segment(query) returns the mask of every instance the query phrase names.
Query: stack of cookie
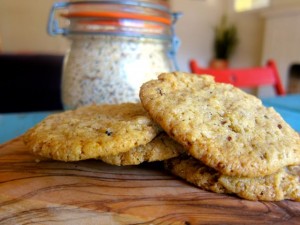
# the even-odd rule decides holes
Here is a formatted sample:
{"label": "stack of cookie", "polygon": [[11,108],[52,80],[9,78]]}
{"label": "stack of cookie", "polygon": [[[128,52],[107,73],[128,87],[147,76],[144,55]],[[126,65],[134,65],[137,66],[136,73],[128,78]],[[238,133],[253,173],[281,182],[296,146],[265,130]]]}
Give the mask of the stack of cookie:
{"label": "stack of cookie", "polygon": [[271,108],[265,108],[259,99],[245,93],[239,89],[227,84],[215,83],[211,76],[199,76],[183,73],[161,74],[158,79],[150,81],[142,85],[140,92],[141,103],[127,103],[116,105],[91,105],[74,110],[52,115],[25,133],[24,142],[34,154],[51,159],[66,161],[75,161],[89,159],[100,159],[105,162],[114,165],[137,165],[143,162],[161,161],[165,159],[165,168],[174,174],[198,186],[203,189],[219,193],[226,193],[235,194],[247,199],[274,201],[285,199],[300,201],[300,189],[298,164],[300,164],[300,136]]}
{"label": "stack of cookie", "polygon": [[215,83],[212,76],[198,76],[182,73],[161,74],[158,79],[148,82],[141,87],[140,98],[144,107],[151,117],[155,121],[175,140],[183,146],[186,151],[184,155],[165,161],[165,167],[176,175],[204,189],[219,193],[234,193],[241,197],[252,200],[278,201],[284,199],[289,199],[300,201],[300,187],[298,166],[300,162],[300,137],[273,109],[264,107],[259,99],[240,90],[228,84]]}
{"label": "stack of cookie", "polygon": [[140,103],[125,103],[116,105],[92,105],[83,107],[73,110],[51,115],[25,133],[23,139],[26,146],[31,150],[33,154],[43,157],[67,162],[70,161],[77,161],[89,159],[99,159],[113,165],[137,165],[143,162],[161,161],[178,156],[183,152],[182,147],[164,133],[157,123],[153,122]]}

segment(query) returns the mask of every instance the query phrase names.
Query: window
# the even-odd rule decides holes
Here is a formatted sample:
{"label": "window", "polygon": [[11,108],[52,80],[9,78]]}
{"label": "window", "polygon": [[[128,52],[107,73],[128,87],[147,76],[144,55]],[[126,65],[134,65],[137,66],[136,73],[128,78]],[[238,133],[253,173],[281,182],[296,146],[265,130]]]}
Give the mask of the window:
{"label": "window", "polygon": [[258,9],[266,7],[270,5],[270,0],[235,0],[234,3],[234,10],[237,12],[249,11],[250,10]]}

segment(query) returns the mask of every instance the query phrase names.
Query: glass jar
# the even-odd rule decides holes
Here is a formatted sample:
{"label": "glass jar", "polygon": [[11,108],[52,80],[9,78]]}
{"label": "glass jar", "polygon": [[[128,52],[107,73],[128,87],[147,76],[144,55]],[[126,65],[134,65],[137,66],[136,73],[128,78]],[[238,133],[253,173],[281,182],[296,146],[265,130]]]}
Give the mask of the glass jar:
{"label": "glass jar", "polygon": [[[48,34],[53,35],[64,34],[71,42],[71,46],[65,56],[62,78],[62,101],[65,109],[72,109],[89,104],[133,102],[139,101],[139,90],[141,85],[148,80],[155,79],[160,73],[173,71],[178,69],[175,57],[178,44],[178,40],[174,33],[174,24],[179,14],[171,13],[167,1],[160,0],[150,1],[101,1],[81,1],[59,2],[54,4],[51,11],[48,24]],[[60,21],[56,19],[58,10],[60,13]],[[62,24],[67,21],[67,25]]]}

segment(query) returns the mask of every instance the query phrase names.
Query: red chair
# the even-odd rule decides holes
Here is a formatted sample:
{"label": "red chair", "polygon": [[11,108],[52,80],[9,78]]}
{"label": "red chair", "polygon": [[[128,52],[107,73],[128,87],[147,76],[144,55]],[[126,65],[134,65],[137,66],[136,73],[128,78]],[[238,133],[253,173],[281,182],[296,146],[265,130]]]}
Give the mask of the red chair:
{"label": "red chair", "polygon": [[272,85],[274,88],[277,95],[285,95],[286,92],[283,86],[275,63],[273,60],[269,60],[265,67],[243,68],[235,69],[231,68],[225,69],[221,69],[203,68],[199,67],[195,60],[190,60],[190,69],[192,73],[199,74],[206,74],[213,75],[218,83],[219,82],[228,83],[232,84],[237,87],[244,88],[256,88],[260,86],[267,85]]}

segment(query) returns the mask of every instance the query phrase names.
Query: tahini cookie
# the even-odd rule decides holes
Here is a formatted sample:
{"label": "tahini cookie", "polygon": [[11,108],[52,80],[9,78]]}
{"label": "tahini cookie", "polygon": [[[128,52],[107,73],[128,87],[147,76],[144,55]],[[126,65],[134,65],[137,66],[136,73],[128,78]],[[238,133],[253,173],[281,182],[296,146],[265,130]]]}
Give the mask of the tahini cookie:
{"label": "tahini cookie", "polygon": [[297,201],[300,201],[300,195],[299,166],[284,167],[275,173],[267,176],[254,178],[238,177],[234,177],[223,175],[217,171],[205,165],[192,157],[183,157],[181,156],[165,161],[165,168],[175,175],[180,177],[189,182],[205,190],[206,190],[218,193],[235,194],[242,198],[250,200],[275,201],[280,201],[286,199]]}
{"label": "tahini cookie", "polygon": [[149,113],[153,120],[160,124],[167,133],[186,148],[192,156],[223,174],[234,176],[259,177],[271,174],[288,165],[296,165],[300,163],[300,137],[282,118],[273,108],[265,108],[259,99],[229,84],[216,83],[212,76],[189,74],[176,72],[161,74],[157,80],[150,81],[142,85],[140,92],[140,98],[144,107]]}
{"label": "tahini cookie", "polygon": [[165,169],[169,171],[173,174],[201,188],[201,189],[217,193],[232,193],[226,189],[218,180],[220,175],[220,173],[213,169],[205,165],[201,162],[183,153],[181,156],[164,161]]}
{"label": "tahini cookie", "polygon": [[248,178],[244,177],[242,178],[226,176],[221,176],[219,181],[227,190],[232,192],[243,198],[251,200],[274,201],[279,201],[287,199],[296,201],[300,201],[300,181],[299,179],[300,175],[299,170],[300,166],[289,166],[281,169],[275,173],[267,176],[254,178]]}
{"label": "tahini cookie", "polygon": [[139,103],[125,103],[116,105],[95,105],[87,106],[73,110],[51,115],[29,130],[24,135],[24,143],[33,153],[40,156],[57,160],[68,161],[75,161],[117,154],[122,152],[126,152],[135,147],[146,144],[152,140],[162,130],[159,126],[151,120],[146,112]]}
{"label": "tahini cookie", "polygon": [[141,145],[132,149],[127,152],[116,154],[118,155],[106,156],[99,158],[105,162],[109,164],[120,166],[132,165],[136,165],[140,164],[144,162],[150,162],[167,160],[168,159],[179,156],[180,154],[184,152],[183,147],[176,142],[172,139],[165,133],[161,133],[150,142],[144,145]]}

